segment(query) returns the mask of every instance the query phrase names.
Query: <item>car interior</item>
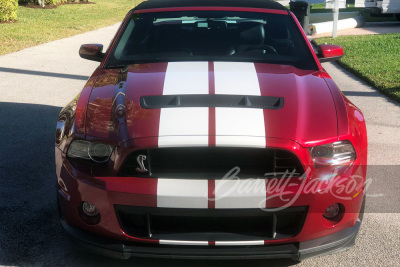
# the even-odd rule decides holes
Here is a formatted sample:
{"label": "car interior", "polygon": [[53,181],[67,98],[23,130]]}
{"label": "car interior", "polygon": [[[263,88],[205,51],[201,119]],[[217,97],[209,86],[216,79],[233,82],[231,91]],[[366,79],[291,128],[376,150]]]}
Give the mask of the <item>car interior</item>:
{"label": "car interior", "polygon": [[296,62],[306,62],[310,56],[307,45],[302,38],[301,33],[287,15],[285,19],[246,18],[234,17],[215,17],[201,18],[196,16],[190,17],[175,17],[159,18],[150,16],[137,18],[131,19],[122,35],[114,52],[114,58],[118,61],[130,61],[163,60],[167,61],[186,60],[222,60],[253,61],[262,60]]}

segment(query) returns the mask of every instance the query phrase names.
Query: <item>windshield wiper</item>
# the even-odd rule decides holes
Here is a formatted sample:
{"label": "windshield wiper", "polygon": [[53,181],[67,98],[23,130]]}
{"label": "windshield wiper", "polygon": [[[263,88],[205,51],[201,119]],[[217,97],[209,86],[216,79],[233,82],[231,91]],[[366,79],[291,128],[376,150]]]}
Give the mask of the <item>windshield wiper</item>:
{"label": "windshield wiper", "polygon": [[108,69],[122,68],[126,68],[129,66],[127,65],[109,65],[105,67]]}

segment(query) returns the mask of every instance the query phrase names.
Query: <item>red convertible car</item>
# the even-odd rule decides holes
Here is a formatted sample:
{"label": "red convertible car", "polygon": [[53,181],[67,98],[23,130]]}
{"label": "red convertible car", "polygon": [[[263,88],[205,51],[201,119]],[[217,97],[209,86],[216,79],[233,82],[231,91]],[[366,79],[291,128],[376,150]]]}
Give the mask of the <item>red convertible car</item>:
{"label": "red convertible car", "polygon": [[361,222],[365,186],[367,153],[366,125],[361,111],[345,97],[322,67],[321,62],[339,59],[343,54],[342,47],[309,42],[295,16],[279,3],[263,0],[150,0],[142,3],[128,13],[106,52],[100,44],[81,45],[80,57],[101,62],[79,95],[61,111],[57,124],[55,153],[59,212],[62,226],[82,245],[102,254],[124,258],[133,256],[222,259],[255,258],[290,258],[297,261],[314,256],[345,249],[353,245]]}

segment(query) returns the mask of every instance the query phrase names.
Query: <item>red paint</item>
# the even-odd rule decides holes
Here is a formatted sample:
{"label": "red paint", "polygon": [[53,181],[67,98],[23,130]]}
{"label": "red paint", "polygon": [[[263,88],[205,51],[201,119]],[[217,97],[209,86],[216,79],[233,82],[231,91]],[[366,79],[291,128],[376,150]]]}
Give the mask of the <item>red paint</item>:
{"label": "red paint", "polygon": [[116,192],[135,194],[148,195],[157,195],[157,189],[158,179],[154,178],[146,178],[124,177],[96,177],[96,179],[100,180],[105,182],[106,190]]}
{"label": "red paint", "polygon": [[323,58],[340,57],[344,55],[343,50],[344,49],[340,46],[336,45],[322,44],[323,45],[319,45],[320,51],[321,54]]}
{"label": "red paint", "polygon": [[[324,76],[324,79],[330,89],[333,98],[335,102],[337,115],[338,135],[338,136],[347,135],[349,134],[349,129],[348,114],[345,102],[344,100],[345,98],[344,96],[329,75],[327,76],[329,77]],[[326,72],[320,72],[323,74]]]}
{"label": "red paint", "polygon": [[[337,128],[335,104],[332,98],[330,91],[323,78],[315,76],[313,71],[303,71],[291,66],[255,63],[262,96],[275,96],[284,98],[284,107],[279,110],[265,109],[264,112],[266,137],[275,138],[281,138],[289,140],[295,140],[301,145],[307,146],[311,142],[324,142],[327,140],[336,140],[337,136]],[[319,111],[324,110],[324,112]]]}
{"label": "red paint", "polygon": [[[163,91],[166,72],[169,63],[154,63],[152,64],[143,64],[131,65],[129,71],[127,82],[126,98],[129,105],[127,105],[127,124],[130,135],[130,138],[153,137],[158,137],[159,133],[160,115],[162,110],[158,109],[151,110],[149,109],[145,110],[140,107],[140,96],[162,95]],[[153,144],[152,142],[151,147],[158,147],[158,138],[155,138]]]}
{"label": "red paint", "polygon": [[215,83],[214,66],[214,62],[210,62],[208,63],[209,73],[209,93],[210,95],[214,95],[215,93]]}
{"label": "red paint", "polygon": [[315,76],[322,78],[332,79],[328,73],[323,69],[322,71],[314,73]]}
{"label": "red paint", "polygon": [[367,143],[368,145],[367,136],[367,131],[365,121],[359,121],[359,114],[363,115],[361,111],[352,103],[346,98],[344,98],[344,102],[346,107],[347,112],[348,126],[348,134],[339,135],[338,140],[350,140],[355,148],[357,155],[357,157],[360,161],[360,163],[363,167],[363,171],[360,175],[365,178],[367,166]]}
{"label": "red paint", "polygon": [[[160,109],[142,109],[140,106],[140,96],[162,95],[167,67],[168,63],[153,63],[151,64],[145,64],[131,65],[126,79],[127,84],[126,91],[126,120],[130,138],[154,137],[158,137],[160,114]],[[100,139],[105,139],[112,138],[117,141],[118,137],[113,135],[118,133],[113,127],[112,108],[113,101],[118,84],[118,79],[119,75],[118,70],[103,70],[91,94],[88,106],[87,127],[87,133],[89,138]],[[158,139],[155,139],[152,147],[158,147]]]}
{"label": "red paint", "polygon": [[[338,129],[335,102],[325,79],[317,74],[322,72],[300,70],[292,66],[260,63],[255,64],[262,96],[276,96],[284,98],[284,107],[279,110],[264,109],[266,137],[294,140],[304,146],[308,146],[337,140]],[[126,80],[127,123],[130,139],[154,137],[158,137],[160,113],[160,109],[141,109],[139,100],[141,96],[162,95],[165,78],[167,63],[150,63],[146,64],[131,65]],[[118,80],[119,73],[115,70],[102,70],[90,97],[88,106],[86,127],[88,138],[101,139],[115,138],[112,133],[117,133],[112,127],[112,105],[117,83],[112,81]],[[209,145],[215,144],[215,108],[209,108]],[[213,69],[210,65],[209,76],[209,91],[213,94],[215,85]],[[109,81],[109,84],[101,84],[101,81]],[[157,143],[153,143],[153,147],[157,147]]]}
{"label": "red paint", "polygon": [[253,12],[264,13],[277,14],[288,15],[288,12],[284,10],[266,9],[258,8],[254,8],[232,7],[172,7],[170,8],[157,8],[151,9],[135,10],[134,13],[135,14],[147,13],[164,12],[189,11],[226,11],[247,12]]}
{"label": "red paint", "polygon": [[[216,144],[216,120],[215,107],[210,107],[209,110],[209,146],[215,146]],[[215,81],[214,68],[214,64],[213,62],[209,62],[209,92],[210,96],[215,94]]]}
{"label": "red paint", "polygon": [[210,107],[209,110],[209,146],[215,146],[216,144],[216,116],[215,109],[214,107]]}
{"label": "red paint", "polygon": [[208,208],[211,209],[215,209],[215,180],[208,180]]}
{"label": "red paint", "polygon": [[[80,94],[76,109],[75,118],[75,132],[83,135],[86,135],[86,120],[87,104],[94,84],[97,78],[96,74],[89,79],[89,80]],[[95,73],[97,72],[96,70]]]}
{"label": "red paint", "polygon": [[130,239],[131,239],[138,242],[145,243],[158,244],[159,242],[159,240],[153,239],[147,239],[134,237],[127,234],[123,231],[121,229],[121,231],[124,235]]}

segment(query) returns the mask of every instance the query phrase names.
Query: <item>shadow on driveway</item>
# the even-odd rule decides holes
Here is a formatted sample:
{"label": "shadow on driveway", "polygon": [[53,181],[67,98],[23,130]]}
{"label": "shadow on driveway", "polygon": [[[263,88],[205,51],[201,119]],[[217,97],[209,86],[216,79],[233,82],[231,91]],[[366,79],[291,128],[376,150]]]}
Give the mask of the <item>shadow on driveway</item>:
{"label": "shadow on driveway", "polygon": [[0,167],[0,265],[34,263],[29,260],[35,255],[38,255],[46,249],[50,240],[59,235],[59,229],[55,212],[55,194],[54,139],[54,130],[60,108],[50,106],[13,103],[0,103],[0,138],[1,142]]}
{"label": "shadow on driveway", "polygon": [[32,75],[39,76],[45,76],[49,77],[62,78],[79,80],[83,80],[85,81],[89,79],[89,76],[77,75],[61,73],[46,72],[40,71],[28,70],[20,69],[8,68],[0,67],[0,72],[5,72],[9,73],[22,74]]}

